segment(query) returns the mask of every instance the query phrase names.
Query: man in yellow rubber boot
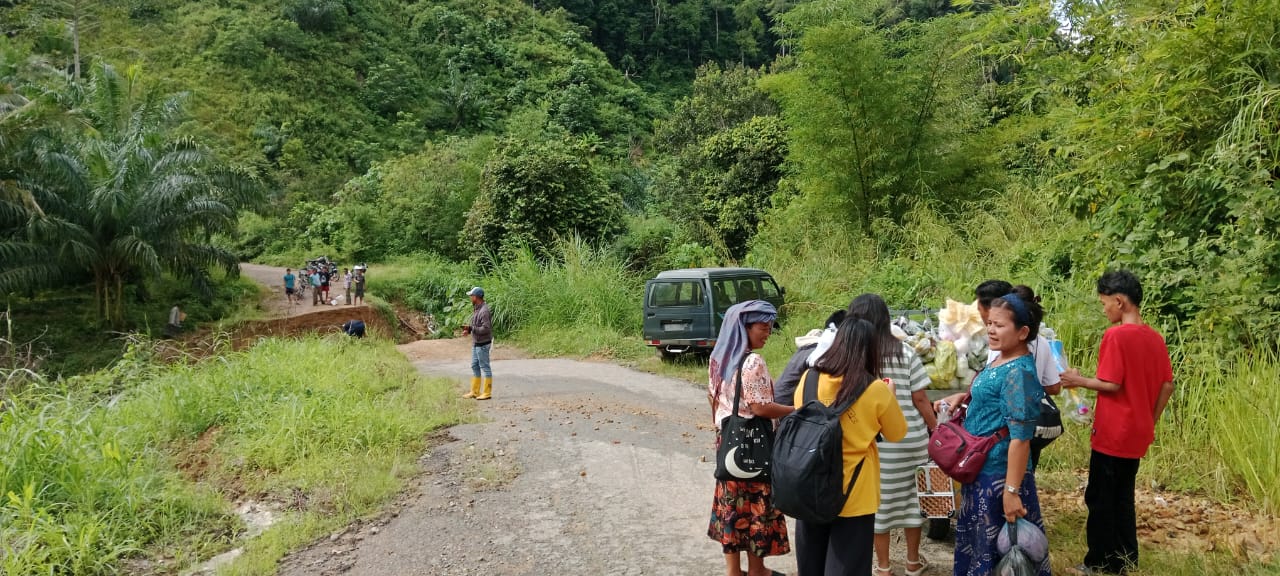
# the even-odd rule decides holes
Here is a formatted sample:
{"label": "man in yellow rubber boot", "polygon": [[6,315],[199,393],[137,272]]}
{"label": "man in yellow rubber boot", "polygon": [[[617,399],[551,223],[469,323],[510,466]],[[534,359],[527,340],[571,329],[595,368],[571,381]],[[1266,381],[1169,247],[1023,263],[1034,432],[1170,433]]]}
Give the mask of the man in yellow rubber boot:
{"label": "man in yellow rubber boot", "polygon": [[472,362],[471,366],[473,374],[470,393],[463,396],[466,398],[475,398],[479,400],[487,400],[491,398],[492,380],[492,370],[490,364],[490,353],[492,345],[492,323],[490,310],[485,300],[484,290],[478,286],[473,288],[466,294],[470,297],[474,310],[468,325],[463,325],[463,333],[472,337],[473,343]]}

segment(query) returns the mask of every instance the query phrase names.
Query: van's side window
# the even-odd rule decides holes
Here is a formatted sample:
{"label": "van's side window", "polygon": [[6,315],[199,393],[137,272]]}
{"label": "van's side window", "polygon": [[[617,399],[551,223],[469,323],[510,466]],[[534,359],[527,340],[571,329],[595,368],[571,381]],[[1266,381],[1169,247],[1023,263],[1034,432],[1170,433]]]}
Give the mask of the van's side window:
{"label": "van's side window", "polygon": [[760,283],[762,290],[762,298],[768,300],[775,299],[780,296],[780,292],[774,281],[769,279],[761,279]]}
{"label": "van's side window", "polygon": [[712,293],[714,301],[714,307],[716,312],[721,315],[726,312],[729,307],[740,301],[737,297],[738,293],[735,280],[716,280],[712,282]]}
{"label": "van's side window", "polygon": [[738,294],[736,302],[739,302],[751,300],[755,300],[759,298],[759,291],[757,288],[757,280],[753,279],[742,279],[737,281]]}
{"label": "van's side window", "polygon": [[694,280],[689,281],[667,282],[653,283],[650,293],[650,306],[657,307],[690,306],[701,306],[704,300],[702,282]]}

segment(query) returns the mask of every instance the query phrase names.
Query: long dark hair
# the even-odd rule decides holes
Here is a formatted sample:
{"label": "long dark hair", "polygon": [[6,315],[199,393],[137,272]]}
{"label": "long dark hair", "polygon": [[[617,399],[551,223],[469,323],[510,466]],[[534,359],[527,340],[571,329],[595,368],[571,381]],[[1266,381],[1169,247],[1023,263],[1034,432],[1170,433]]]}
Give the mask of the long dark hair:
{"label": "long dark hair", "polygon": [[871,323],[850,315],[839,325],[837,333],[831,347],[814,363],[814,369],[829,376],[842,378],[842,384],[835,402],[840,403],[854,394],[860,394],[881,372],[881,361],[880,342]]}
{"label": "long dark hair", "polygon": [[890,314],[887,304],[878,294],[865,293],[855,298],[848,307],[848,314],[853,317],[862,319],[872,324],[878,340],[882,362],[882,366],[897,365],[903,361],[902,344],[892,335]]}

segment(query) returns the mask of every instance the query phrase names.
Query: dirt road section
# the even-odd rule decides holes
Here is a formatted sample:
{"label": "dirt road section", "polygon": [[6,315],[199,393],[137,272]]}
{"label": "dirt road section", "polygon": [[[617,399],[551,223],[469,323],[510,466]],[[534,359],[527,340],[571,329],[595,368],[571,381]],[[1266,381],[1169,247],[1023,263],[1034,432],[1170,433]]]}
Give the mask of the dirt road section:
{"label": "dirt road section", "polygon": [[[241,274],[266,287],[270,294],[264,298],[261,305],[269,317],[282,318],[312,313],[318,310],[329,310],[348,307],[345,303],[345,295],[341,279],[331,283],[330,300],[337,299],[337,305],[326,304],[314,305],[309,288],[304,302],[300,302],[290,305],[285,296],[283,278],[287,268],[245,263],[240,264]],[[298,283],[305,282],[305,279],[298,278]],[[295,275],[299,272],[293,269]]]}
{"label": "dirt road section", "polygon": [[[280,573],[288,575],[341,574],[363,575],[579,575],[624,574],[703,575],[724,573],[720,546],[705,537],[713,488],[712,429],[703,393],[696,386],[611,365],[555,359],[495,360],[494,400],[478,405],[487,422],[451,428],[451,440],[423,455],[424,474],[396,507],[381,519],[339,533],[287,558]],[[435,341],[409,344],[421,373],[464,379],[470,376],[469,359],[458,356],[470,349],[457,342]],[[945,573],[950,559],[950,547],[931,544],[924,553]],[[793,574],[794,555],[766,561],[771,568]]]}
{"label": "dirt road section", "polygon": [[267,314],[268,320],[246,322],[236,327],[231,334],[234,344],[238,348],[250,345],[262,337],[274,336],[285,337],[311,333],[325,333],[336,332],[342,324],[349,320],[358,319],[364,321],[370,330],[386,335],[398,334],[405,339],[416,338],[419,333],[413,326],[397,326],[395,331],[385,317],[366,305],[346,305],[340,281],[334,284],[330,293],[331,300],[336,299],[338,304],[313,304],[309,294],[302,303],[289,303],[284,294],[282,283],[286,268],[242,263],[241,273],[264,287],[267,292],[258,306]]}

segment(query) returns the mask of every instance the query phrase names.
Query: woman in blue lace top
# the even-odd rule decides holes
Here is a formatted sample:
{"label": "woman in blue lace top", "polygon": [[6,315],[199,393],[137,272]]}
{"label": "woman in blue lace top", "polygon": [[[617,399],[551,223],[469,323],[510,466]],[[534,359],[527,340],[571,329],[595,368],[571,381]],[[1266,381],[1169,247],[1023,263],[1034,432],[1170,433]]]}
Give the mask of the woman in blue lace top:
{"label": "woman in blue lace top", "polygon": [[[1043,531],[1044,527],[1034,479],[1029,460],[1031,439],[1034,434],[1044,392],[1037,377],[1035,364],[1026,345],[1036,338],[1043,312],[1038,303],[1011,294],[993,300],[987,324],[987,333],[990,349],[1001,352],[999,358],[977,376],[970,389],[972,395],[964,423],[965,429],[975,435],[990,436],[1007,427],[1009,434],[991,450],[978,479],[962,486],[962,503],[957,522],[954,571],[954,576],[985,576],[992,573],[1000,558],[996,543],[999,532],[1005,523],[1024,517]],[[1047,557],[1039,565],[1038,576],[1050,576],[1049,561]],[[959,400],[960,396],[946,399],[954,406]]]}

